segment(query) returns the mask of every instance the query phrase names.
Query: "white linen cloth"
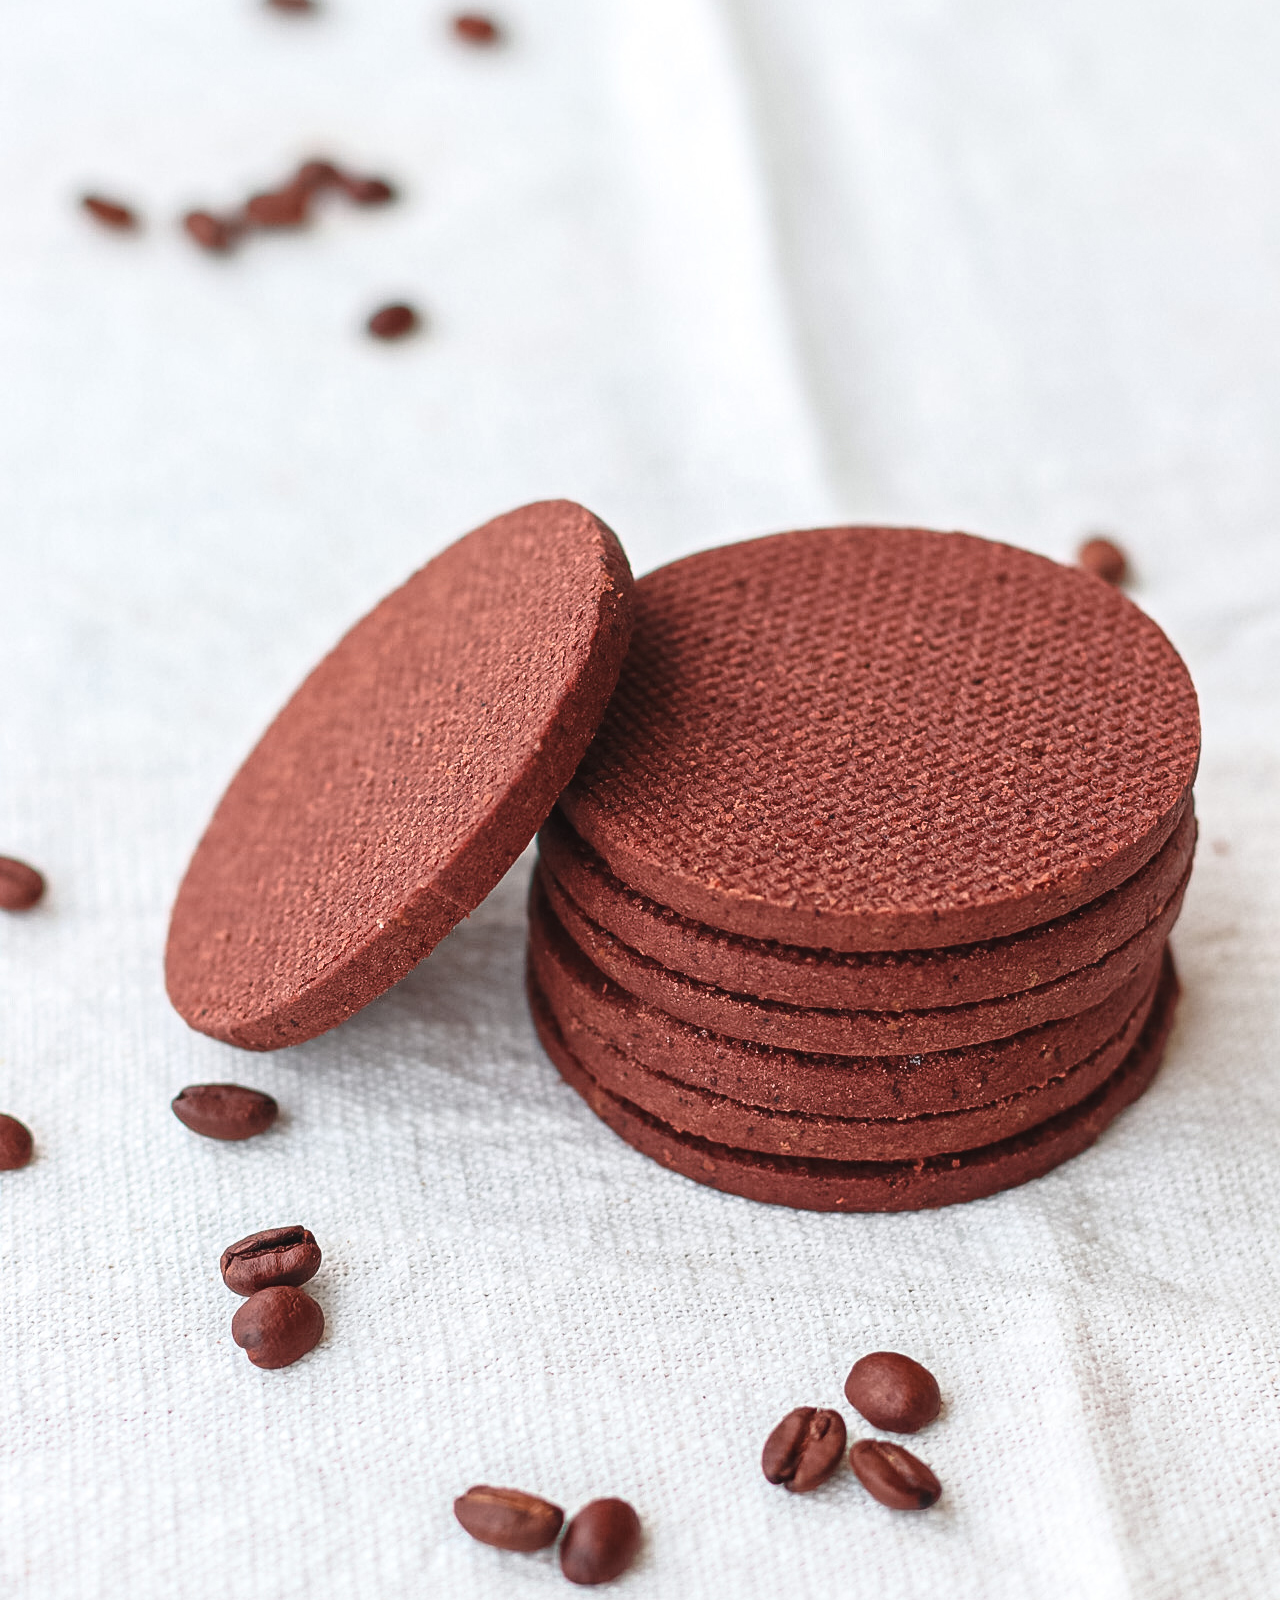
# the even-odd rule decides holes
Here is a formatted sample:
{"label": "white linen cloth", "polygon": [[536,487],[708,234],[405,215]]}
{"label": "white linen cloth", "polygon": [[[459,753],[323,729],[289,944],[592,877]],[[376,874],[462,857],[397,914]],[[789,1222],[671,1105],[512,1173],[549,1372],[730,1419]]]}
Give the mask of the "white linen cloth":
{"label": "white linen cloth", "polygon": [[[1280,1228],[1277,954],[1280,949],[1280,467],[1280,14],[1252,0],[504,0],[509,49],[466,51],[417,0],[330,0],[315,19],[278,18],[243,0],[179,7],[158,0],[8,0],[0,65],[0,846],[48,872],[48,901],[0,924],[0,1104],[35,1130],[35,1165],[0,1177],[0,1594],[43,1600],[341,1600],[566,1594],[553,1556],[513,1557],[475,1545],[452,1521],[451,1498],[474,1481],[526,1487],[573,1509],[601,1494],[631,1499],[646,1525],[644,1556],[617,1592],[644,1597],[902,1596],[986,1600],[1263,1600],[1280,1592]],[[331,1036],[273,1056],[246,1056],[187,1031],[165,1002],[160,965],[168,907],[185,860],[234,765],[318,654],[383,593],[466,528],[524,500],[576,496],[616,526],[638,570],[717,541],[825,521],[893,521],[972,529],[1065,557],[1089,527],[1114,530],[1136,559],[1136,595],[1184,651],[1203,697],[1202,848],[1175,945],[1186,992],[1163,1074],[1090,1153],[1025,1189],[939,1213],[861,1217],[787,1213],[695,1187],[628,1150],[560,1081],[537,1047],[521,996],[524,861],[483,908],[397,989]],[[851,1361],[873,1348],[903,1349],[938,1374],[947,1409],[915,1445],[946,1485],[936,1510],[904,1517],[873,1504],[847,1471],[809,1499],[768,1487],[757,1463],[767,1431],[794,1404],[839,1405]],[[218,1253],[246,1231],[298,1220],[321,1240],[325,1343],[291,1370],[258,1373],[232,1344]],[[330,208],[307,237],[256,238],[228,262],[202,257],[172,225],[187,204],[227,204],[323,151],[403,183],[404,203],[379,213]],[[277,1094],[281,1125],[242,1147],[197,1140],[167,1109],[182,1084],[228,1078]],[[420,341],[382,348],[359,331],[368,310],[403,295],[431,319]],[[137,202],[149,223],[138,239],[107,236],[76,211],[85,186]]]}

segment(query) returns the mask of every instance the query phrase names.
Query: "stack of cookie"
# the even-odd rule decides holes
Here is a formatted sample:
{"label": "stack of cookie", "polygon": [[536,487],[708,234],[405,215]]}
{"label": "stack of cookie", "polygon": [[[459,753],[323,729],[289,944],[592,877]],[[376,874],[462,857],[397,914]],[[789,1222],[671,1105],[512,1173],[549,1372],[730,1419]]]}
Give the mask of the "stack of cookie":
{"label": "stack of cookie", "polygon": [[598,735],[543,831],[530,905],[529,990],[539,1036],[562,1074],[624,1139],[674,1170],[724,1190],[773,1203],[832,1210],[905,1210],[976,1198],[1036,1177],[1085,1147],[1153,1078],[1171,1025],[1178,988],[1165,942],[1180,908],[1196,841],[1191,795],[1200,739],[1195,694],[1182,661],[1156,625],[1118,592],[1092,576],[971,535],[845,527],[794,533],[708,551],[657,570],[636,585],[633,643]]}

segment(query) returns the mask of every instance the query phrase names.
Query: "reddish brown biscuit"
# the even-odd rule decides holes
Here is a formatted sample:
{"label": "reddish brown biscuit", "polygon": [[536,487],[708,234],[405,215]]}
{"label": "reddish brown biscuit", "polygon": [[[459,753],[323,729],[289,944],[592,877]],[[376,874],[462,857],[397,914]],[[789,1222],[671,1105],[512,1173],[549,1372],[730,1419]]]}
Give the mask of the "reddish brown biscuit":
{"label": "reddish brown biscuit", "polygon": [[1160,953],[1097,1007],[1002,1040],[942,1052],[889,1056],[853,1056],[810,1053],[732,1039],[690,1026],[627,993],[595,969],[560,926],[535,885],[531,895],[529,957],[534,976],[575,1055],[591,1070],[590,1041],[594,1036],[640,1066],[690,1086],[762,1110],[821,1118],[902,1119],[977,1108],[1053,1083],[1112,1041],[1152,989],[1159,967]]}
{"label": "reddish brown biscuit", "polygon": [[304,682],[233,779],[194,855],[173,907],[166,961],[167,986],[175,1007],[194,1028],[245,1048],[270,1049],[302,1041],[333,1027],[397,981],[484,898],[530,840],[582,756],[613,689],[630,634],[631,580],[625,556],[610,530],[582,507],[561,500],[526,507],[495,520],[449,547],[356,625]]}
{"label": "reddish brown biscuit", "polygon": [[640,954],[662,966],[726,991],[798,1006],[829,1009],[906,1011],[961,1005],[1035,988],[1095,963],[1134,936],[1159,914],[1188,871],[1196,843],[1196,817],[1189,806],[1173,835],[1150,862],[1125,883],[1076,912],[1002,939],[935,950],[853,953],[818,951],[725,933],[683,917],[622,884],[555,810],[539,834],[541,866],[590,920]]}
{"label": "reddish brown biscuit", "polygon": [[1044,1022],[1077,1014],[1095,1005],[1158,955],[1180,911],[1186,878],[1153,921],[1119,948],[1092,966],[1032,990],[961,1006],[921,1011],[843,1011],[797,1007],[713,988],[646,959],[591,922],[540,867],[539,881],[559,922],[601,972],[636,996],[686,1022],[731,1037],[800,1050],[850,1055],[895,1054],[953,1049],[1021,1033]]}
{"label": "reddish brown biscuit", "polygon": [[1146,1088],[1160,1065],[1176,1005],[1177,984],[1171,970],[1163,982],[1141,1035],[1121,1066],[1086,1100],[1026,1132],[976,1150],[909,1162],[847,1162],[808,1160],[749,1153],[684,1134],[602,1088],[569,1051],[535,987],[531,993],[534,1021],[541,1041],[562,1076],[609,1126],[637,1150],[697,1182],[754,1200],[797,1208],[830,1211],[898,1211],[930,1208],[984,1197],[1040,1176],[1093,1143],[1110,1122]]}
{"label": "reddish brown biscuit", "polygon": [[655,571],[638,584],[634,644],[600,732],[560,804],[572,825],[623,882],[694,921],[751,937],[839,951],[932,948],[1004,936],[1072,911],[1123,883],[1156,853],[1181,820],[1196,767],[1200,735],[1195,694],[1183,663],[1158,627],[1119,592],[1037,555],[966,535],[903,529],[836,528],[788,534],[708,551]]}
{"label": "reddish brown biscuit", "polygon": [[952,1154],[1009,1138],[1050,1118],[1085,1099],[1116,1070],[1140,1034],[1157,992],[1154,975],[1143,997],[1115,1035],[1085,1059],[1045,1084],[980,1107],[898,1119],[871,1119],[853,1115],[817,1116],[757,1107],[692,1085],[678,1077],[641,1064],[585,1025],[578,1016],[559,1011],[543,990],[542,999],[568,1050],[602,1088],[679,1131],[745,1151],[839,1161],[898,1161]]}

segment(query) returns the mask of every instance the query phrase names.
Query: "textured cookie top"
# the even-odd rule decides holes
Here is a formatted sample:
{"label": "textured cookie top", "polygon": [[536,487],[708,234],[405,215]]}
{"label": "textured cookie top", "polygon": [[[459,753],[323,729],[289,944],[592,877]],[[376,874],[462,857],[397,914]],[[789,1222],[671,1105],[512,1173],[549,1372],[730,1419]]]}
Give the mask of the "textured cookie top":
{"label": "textured cookie top", "polygon": [[173,906],[165,974],[173,1005],[194,1028],[245,1048],[268,1049],[305,1040],[335,1025],[399,979],[486,895],[531,839],[588,746],[616,682],[630,632],[632,585],[626,558],[611,531],[579,505],[549,501],[501,516],[444,551],[354,627],[303,683],[235,776],[196,851]]}
{"label": "textured cookie top", "polygon": [[733,933],[839,950],[884,950],[966,943],[1015,932],[1074,909],[1121,883],[1164,844],[1185,806],[1199,755],[1196,695],[1183,663],[1159,628],[1120,593],[1088,574],[976,536],[909,529],[837,528],[785,534],[705,552],[655,571],[637,585],[633,645],[603,725],[560,804],[572,824],[623,882],[684,915]]}

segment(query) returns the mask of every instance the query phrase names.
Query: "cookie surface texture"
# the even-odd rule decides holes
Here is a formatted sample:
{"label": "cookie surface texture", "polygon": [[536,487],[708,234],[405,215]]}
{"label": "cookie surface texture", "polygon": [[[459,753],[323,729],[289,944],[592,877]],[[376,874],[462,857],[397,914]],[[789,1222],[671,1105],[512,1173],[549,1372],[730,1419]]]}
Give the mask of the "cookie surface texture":
{"label": "cookie surface texture", "polygon": [[1196,695],[1182,661],[1159,628],[1119,592],[1037,555],[973,536],[911,529],[835,528],[785,534],[709,551],[656,570],[637,584],[634,643],[602,727],[560,804],[571,826],[622,883],[683,916],[726,932],[834,951],[929,949],[1005,936],[1072,911],[1123,883],[1157,853],[1181,820],[1199,759]]}
{"label": "cookie surface texture", "polygon": [[399,980],[484,898],[533,837],[588,746],[615,685],[631,631],[632,583],[626,558],[612,531],[581,506],[559,500],[528,506],[496,519],[448,547],[361,620],[305,680],[234,777],[193,857],[172,910],[165,977],[172,1004],[193,1028],[243,1048],[266,1050],[300,1042],[332,1028]]}

